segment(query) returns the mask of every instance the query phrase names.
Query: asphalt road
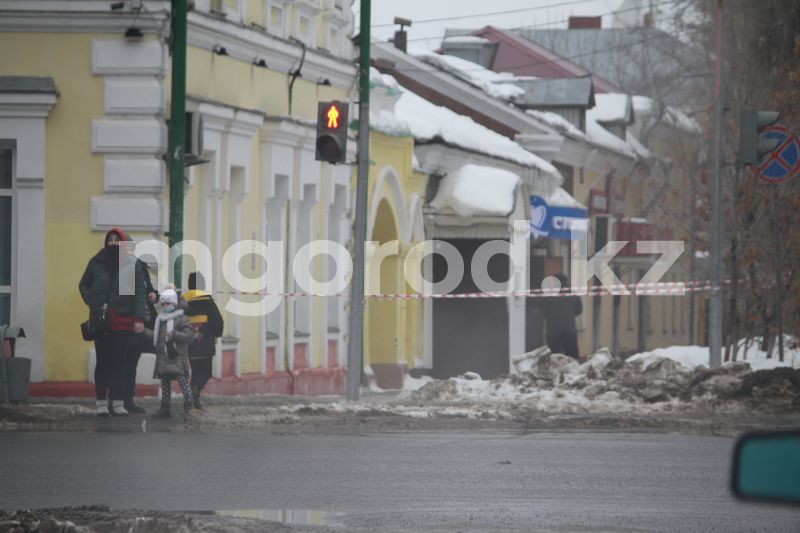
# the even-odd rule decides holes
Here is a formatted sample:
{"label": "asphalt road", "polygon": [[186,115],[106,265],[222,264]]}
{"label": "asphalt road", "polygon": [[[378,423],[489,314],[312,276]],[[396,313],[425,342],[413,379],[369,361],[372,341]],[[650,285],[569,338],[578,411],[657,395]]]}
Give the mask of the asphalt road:
{"label": "asphalt road", "polygon": [[429,433],[349,435],[301,435],[173,433],[113,433],[0,433],[0,508],[6,510],[104,503],[118,509],[189,510],[322,510],[337,513],[331,520],[349,530],[377,531],[382,529],[432,531],[481,530],[606,531],[800,531],[800,509],[739,503],[728,494],[729,458],[733,441],[727,438],[667,435],[593,433],[501,434]]}

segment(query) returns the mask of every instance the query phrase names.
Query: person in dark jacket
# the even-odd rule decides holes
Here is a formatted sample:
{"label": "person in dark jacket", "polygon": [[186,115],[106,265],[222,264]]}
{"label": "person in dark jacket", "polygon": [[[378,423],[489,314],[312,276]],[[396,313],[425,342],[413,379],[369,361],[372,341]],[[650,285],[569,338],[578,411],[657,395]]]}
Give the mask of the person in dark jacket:
{"label": "person in dark jacket", "polygon": [[189,274],[188,283],[189,290],[182,295],[188,306],[186,314],[189,318],[195,333],[195,338],[189,346],[189,355],[192,372],[191,377],[191,386],[196,409],[203,409],[200,400],[200,394],[212,375],[212,361],[216,351],[216,339],[223,335],[224,322],[219,310],[212,296],[200,289],[204,288],[201,277],[199,284],[197,271]]}
{"label": "person in dark jacket", "polygon": [[[135,267],[135,262],[121,256],[119,243],[127,238],[120,228],[113,228],[105,236],[103,248],[89,260],[79,284],[79,291],[84,302],[89,308],[90,315],[106,315],[107,332],[95,340],[96,361],[95,372],[96,403],[98,416],[126,416],[129,412],[124,408],[125,388],[125,364],[130,350],[134,348],[137,334],[144,331],[145,286],[141,271]],[[135,286],[133,295],[120,295],[120,278],[128,279],[133,276]],[[111,396],[111,408],[110,412],[107,394]]]}
{"label": "person in dark jacket", "polygon": [[543,314],[546,321],[546,341],[551,353],[560,353],[577,359],[579,357],[577,339],[576,317],[582,313],[582,304],[580,298],[575,295],[568,295],[570,290],[568,277],[562,273],[558,273],[553,276],[561,283],[560,295],[543,298],[542,307]]}
{"label": "person in dark jacket", "polygon": [[[125,389],[124,408],[131,414],[144,414],[146,410],[134,402],[137,370],[139,359],[144,351],[153,352],[153,345],[146,336],[139,334],[136,339],[133,347],[127,354],[125,369]],[[158,301],[158,293],[152,284],[149,272],[149,268],[145,262],[136,258],[136,269],[140,270],[145,284],[146,302],[145,308],[144,325],[146,329],[153,329],[158,312],[154,304]],[[133,254],[132,246],[128,252]],[[132,241],[129,235],[127,240]]]}

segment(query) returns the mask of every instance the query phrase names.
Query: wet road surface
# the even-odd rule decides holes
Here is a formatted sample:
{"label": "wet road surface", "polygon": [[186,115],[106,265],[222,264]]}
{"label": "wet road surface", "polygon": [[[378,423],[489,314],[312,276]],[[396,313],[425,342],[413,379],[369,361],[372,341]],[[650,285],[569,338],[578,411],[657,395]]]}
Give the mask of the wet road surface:
{"label": "wet road surface", "polygon": [[5,433],[0,434],[0,509],[11,509],[103,504],[119,509],[183,510],[271,510],[309,510],[330,511],[331,521],[347,530],[430,530],[655,531],[800,531],[800,509],[739,503],[729,495],[728,476],[733,438],[583,432],[514,434],[422,433],[351,435],[280,435],[245,433]]}

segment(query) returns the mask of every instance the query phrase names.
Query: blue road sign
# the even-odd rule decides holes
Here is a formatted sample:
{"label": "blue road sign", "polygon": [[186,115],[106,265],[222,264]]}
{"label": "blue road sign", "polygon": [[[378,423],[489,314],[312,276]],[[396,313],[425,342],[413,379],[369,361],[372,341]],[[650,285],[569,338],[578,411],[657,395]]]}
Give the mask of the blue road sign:
{"label": "blue road sign", "polygon": [[759,164],[759,176],[762,180],[772,183],[782,182],[794,176],[800,169],[800,142],[797,137],[788,132],[786,128],[780,125],[773,125],[761,132],[759,138],[779,141],[777,148],[768,154]]}

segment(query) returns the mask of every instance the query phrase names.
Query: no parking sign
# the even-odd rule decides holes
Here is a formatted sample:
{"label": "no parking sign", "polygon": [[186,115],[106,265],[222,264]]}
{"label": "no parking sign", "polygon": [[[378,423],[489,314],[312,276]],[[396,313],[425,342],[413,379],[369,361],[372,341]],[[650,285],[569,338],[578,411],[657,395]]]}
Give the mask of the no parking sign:
{"label": "no parking sign", "polygon": [[800,169],[800,142],[797,137],[793,135],[782,125],[774,125],[766,128],[759,134],[759,140],[777,141],[777,148],[765,156],[759,164],[758,178],[771,183],[777,183],[782,182],[794,176]]}

